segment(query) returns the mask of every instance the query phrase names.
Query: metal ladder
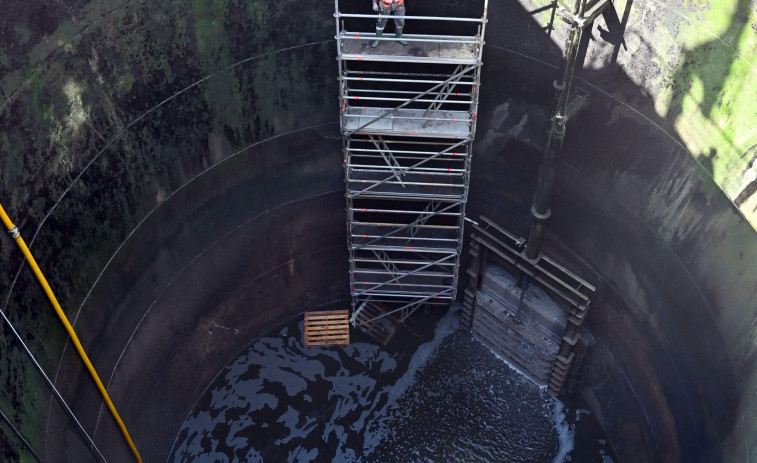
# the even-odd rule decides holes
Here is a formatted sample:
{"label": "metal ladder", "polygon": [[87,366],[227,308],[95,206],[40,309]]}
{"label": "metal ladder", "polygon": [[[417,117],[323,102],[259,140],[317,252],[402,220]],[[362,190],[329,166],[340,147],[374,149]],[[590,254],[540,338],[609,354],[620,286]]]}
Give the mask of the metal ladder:
{"label": "metal ladder", "polygon": [[338,52],[341,129],[343,137],[350,284],[353,310],[350,321],[354,326],[368,325],[381,318],[390,317],[403,321],[418,308],[428,305],[450,305],[456,298],[473,143],[475,137],[481,65],[488,0],[484,0],[481,18],[405,16],[408,22],[430,21],[444,29],[452,21],[468,34],[458,35],[407,34],[402,38],[410,43],[404,47],[391,36],[382,38],[378,47],[370,47],[375,34],[350,31],[347,26],[358,20],[364,23],[378,16],[340,12],[339,1],[335,0],[336,37]]}

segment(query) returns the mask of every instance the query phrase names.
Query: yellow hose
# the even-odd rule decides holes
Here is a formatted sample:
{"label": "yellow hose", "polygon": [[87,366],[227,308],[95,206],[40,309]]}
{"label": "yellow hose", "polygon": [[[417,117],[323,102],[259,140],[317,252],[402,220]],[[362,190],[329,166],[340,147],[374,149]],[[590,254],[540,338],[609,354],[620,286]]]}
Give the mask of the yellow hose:
{"label": "yellow hose", "polygon": [[77,350],[82,360],[86,366],[97,386],[111,413],[116,421],[138,462],[141,463],[142,459],[116,409],[111,400],[94,367],[91,363],[78,338],[74,330],[63,311],[47,281],[38,266],[34,258],[17,229],[0,204],[0,216],[9,232],[16,242],[21,250],[52,304],[55,311],[64,326]]}

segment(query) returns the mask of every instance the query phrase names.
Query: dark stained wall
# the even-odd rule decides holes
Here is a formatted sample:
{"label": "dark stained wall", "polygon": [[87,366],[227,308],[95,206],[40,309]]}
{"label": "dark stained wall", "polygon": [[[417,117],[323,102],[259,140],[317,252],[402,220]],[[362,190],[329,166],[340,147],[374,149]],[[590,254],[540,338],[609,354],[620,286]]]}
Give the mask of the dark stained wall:
{"label": "dark stained wall", "polygon": [[[303,310],[346,305],[348,296],[333,20],[333,5],[282,0],[200,0],[189,2],[12,2],[0,25],[0,200],[22,231],[86,346],[146,461],[165,460],[180,424],[214,374],[265,329]],[[620,25],[630,4],[625,30],[598,21],[578,85],[592,93],[593,105],[569,126],[544,250],[598,285],[588,325],[597,340],[583,372],[583,391],[605,426],[622,461],[743,461],[757,453],[756,289],[757,235],[689,144],[693,128],[681,126],[679,112],[657,111],[658,77],[681,75],[672,68],[639,65],[665,56],[653,47],[620,47],[613,62],[618,35],[645,37],[651,27],[679,29],[682,16],[706,13],[704,6],[686,5],[669,15],[657,14],[657,1],[615,2]],[[540,30],[544,17],[529,14],[537,2],[492,2],[468,216],[486,214],[525,234],[530,199],[549,109],[550,85],[560,59],[559,47]],[[0,303],[102,449],[114,461],[129,461],[129,453],[11,239],[0,239]],[[88,452],[5,327],[0,342],[0,405],[48,461],[86,461]],[[451,0],[435,5],[410,3],[413,13],[450,15],[476,5]],[[741,35],[753,33],[754,4],[739,3],[734,21]],[[21,445],[3,424],[3,448],[9,460]],[[559,24],[552,37],[559,43],[565,27]]]}
{"label": "dark stained wall", "polygon": [[[166,457],[176,430],[190,406],[221,365],[269,327],[304,309],[330,304],[343,305],[346,295],[341,141],[336,123],[331,5],[301,16],[301,2],[278,2],[275,9],[263,2],[96,2],[63,8],[39,2],[17,2],[3,22],[2,136],[2,201],[35,253],[147,461]],[[2,240],[2,306],[91,433],[111,459],[129,459],[114,426],[43,296],[11,240]],[[7,330],[2,337],[2,409],[14,419],[39,452],[52,461],[76,461],[86,450]],[[3,427],[3,436],[12,441],[12,432]]]}
{"label": "dark stained wall", "polygon": [[[584,69],[578,71],[576,85],[592,93],[592,106],[569,125],[555,192],[545,252],[559,257],[599,286],[588,325],[598,340],[584,370],[582,391],[613,435],[614,445],[625,461],[747,461],[757,450],[755,347],[757,328],[757,247],[755,231],[744,217],[743,203],[735,204],[718,186],[718,158],[705,163],[692,139],[709,128],[695,125],[692,106],[671,110],[659,101],[673,91],[680,102],[699,97],[694,90],[682,88],[677,80],[683,74],[721,85],[704,91],[728,94],[727,81],[738,78],[738,64],[726,65],[719,57],[695,58],[690,39],[683,31],[706,27],[707,7],[638,2],[616,2],[618,18],[599,18],[585,52]],[[522,101],[547,101],[557,62],[554,48],[535,38],[541,32],[528,18],[538,2],[526,2],[527,9],[519,12],[491,10],[490,17],[509,17],[509,29],[491,29],[485,64],[486,75],[506,76],[497,88],[517,89],[516,97],[489,93],[482,99],[481,122],[488,126],[478,137],[468,214],[486,213],[525,235],[537,158],[512,140],[512,135],[536,147],[545,127],[540,111]],[[720,39],[739,45],[735,36],[754,44],[754,2],[731,2]],[[749,141],[740,155],[748,160],[756,135],[751,127],[742,127],[738,136]],[[618,42],[618,26],[627,14],[626,42]],[[559,44],[566,29],[558,24],[553,36]],[[663,33],[681,43],[653,41]],[[739,113],[723,125],[752,117]],[[749,91],[732,98],[749,98]],[[722,63],[723,69],[711,65],[711,61]]]}

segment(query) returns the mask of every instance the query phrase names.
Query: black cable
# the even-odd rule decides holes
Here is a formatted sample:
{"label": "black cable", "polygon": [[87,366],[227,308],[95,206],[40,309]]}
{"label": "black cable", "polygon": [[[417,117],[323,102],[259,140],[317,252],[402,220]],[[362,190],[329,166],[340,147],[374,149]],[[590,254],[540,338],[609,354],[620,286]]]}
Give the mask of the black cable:
{"label": "black cable", "polygon": [[43,461],[35,451],[29,442],[25,438],[20,431],[10,420],[0,408],[0,416],[13,431],[26,447],[30,453],[34,456],[39,463],[42,463]]}

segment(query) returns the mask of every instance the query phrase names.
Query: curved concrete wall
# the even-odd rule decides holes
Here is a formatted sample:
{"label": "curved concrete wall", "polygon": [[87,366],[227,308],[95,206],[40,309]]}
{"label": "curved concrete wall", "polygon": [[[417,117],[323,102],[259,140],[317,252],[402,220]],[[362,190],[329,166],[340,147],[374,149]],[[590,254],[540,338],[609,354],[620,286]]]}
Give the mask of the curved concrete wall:
{"label": "curved concrete wall", "polygon": [[[1,120],[0,199],[26,237],[82,338],[146,461],[166,459],[179,425],[216,371],[265,329],[305,309],[344,306],[348,300],[340,139],[336,122],[337,104],[331,4],[309,4],[307,15],[295,0],[206,2],[82,2],[69,7],[38,2],[12,2],[10,19],[2,24],[0,99]],[[729,187],[702,159],[692,135],[713,120],[712,111],[700,120],[680,115],[693,111],[684,91],[678,110],[660,110],[660,102],[676,81],[676,65],[693,45],[680,32],[718,8],[666,6],[647,0],[615,3],[618,24],[598,22],[577,84],[593,93],[592,107],[570,124],[544,249],[599,286],[588,325],[597,340],[583,371],[583,391],[598,414],[623,461],[745,461],[757,453],[757,360],[755,356],[757,235],[728,195],[749,205],[749,149],[731,171],[741,173],[741,187]],[[539,30],[547,16],[530,14],[537,2],[496,2],[491,5],[469,215],[487,214],[523,234],[548,112],[549,90],[560,49]],[[114,461],[129,461],[129,454],[14,245],[5,238],[0,241],[2,306],[98,443]],[[0,405],[50,462],[86,459],[87,451],[12,338],[2,336]],[[723,82],[747,82],[739,73],[754,34],[754,1],[711,2],[736,13],[720,38],[738,48]],[[725,122],[736,150],[755,142],[753,132],[744,135],[742,106]],[[417,13],[452,14],[464,8],[460,1],[417,6]],[[669,42],[652,38],[650,30],[671,32]],[[5,448],[20,445],[4,426]]]}

